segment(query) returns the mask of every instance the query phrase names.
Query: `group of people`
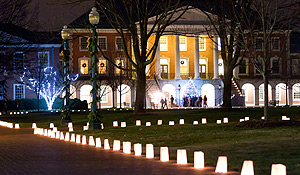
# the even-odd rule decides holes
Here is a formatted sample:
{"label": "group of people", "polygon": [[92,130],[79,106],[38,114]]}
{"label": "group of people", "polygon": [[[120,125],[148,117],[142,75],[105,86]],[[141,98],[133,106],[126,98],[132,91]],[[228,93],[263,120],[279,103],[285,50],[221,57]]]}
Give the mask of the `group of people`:
{"label": "group of people", "polygon": [[[183,107],[207,107],[207,97],[205,94],[203,98],[202,98],[201,94],[199,97],[194,96],[194,97],[189,96],[185,96],[183,99]],[[167,98],[161,98],[160,104],[161,102],[161,108],[164,109],[164,108],[168,109],[168,102]],[[170,99],[171,107],[180,106],[175,104],[174,101],[175,100],[173,96],[171,95]]]}

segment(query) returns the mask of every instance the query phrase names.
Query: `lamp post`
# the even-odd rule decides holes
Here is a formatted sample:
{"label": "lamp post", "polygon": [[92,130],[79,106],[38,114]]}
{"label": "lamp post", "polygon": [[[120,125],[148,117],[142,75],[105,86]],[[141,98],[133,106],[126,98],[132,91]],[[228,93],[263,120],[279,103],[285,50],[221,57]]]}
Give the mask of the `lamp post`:
{"label": "lamp post", "polygon": [[179,106],[181,106],[180,101],[181,101],[180,96],[180,91],[181,87],[179,83],[178,87],[179,93]]}
{"label": "lamp post", "polygon": [[7,77],[8,76],[5,66],[4,68],[4,73],[3,71],[4,81],[3,85],[4,95],[3,93],[4,101],[4,111],[6,115],[7,112],[7,87],[6,89]]}
{"label": "lamp post", "polygon": [[68,77],[70,73],[69,66],[69,62],[70,58],[69,57],[69,53],[68,40],[70,36],[70,32],[68,28],[67,30],[67,26],[63,26],[63,28],[61,32],[61,36],[63,40],[63,44],[64,48],[63,53],[63,66],[64,80],[65,90],[64,88],[65,93],[64,102],[64,115],[62,119],[62,124],[64,124],[68,123],[72,121],[70,115],[70,105],[69,107],[70,99],[70,81]]}
{"label": "lamp post", "polygon": [[97,86],[96,82],[97,66],[97,61],[98,63],[97,56],[98,51],[97,48],[97,39],[96,26],[99,22],[99,17],[100,19],[99,13],[98,13],[96,8],[94,6],[89,14],[89,22],[91,23],[92,27],[92,34],[93,32],[92,38],[92,42],[91,40],[92,46],[91,50],[92,60],[92,100],[91,111],[89,119],[89,130],[98,129],[100,129],[100,125],[98,122],[100,121],[94,121],[98,119],[97,117],[98,117],[96,105],[97,105]]}

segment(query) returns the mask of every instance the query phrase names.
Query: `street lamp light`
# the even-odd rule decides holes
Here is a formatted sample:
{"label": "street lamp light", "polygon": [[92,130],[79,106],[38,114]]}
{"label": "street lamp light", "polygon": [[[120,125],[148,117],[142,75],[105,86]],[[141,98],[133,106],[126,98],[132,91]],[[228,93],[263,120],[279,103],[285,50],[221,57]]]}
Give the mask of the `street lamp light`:
{"label": "street lamp light", "polygon": [[70,105],[69,107],[70,99],[70,80],[68,79],[69,73],[70,75],[69,64],[70,59],[69,57],[69,53],[68,40],[70,36],[71,31],[67,28],[66,24],[61,31],[61,36],[63,40],[64,49],[63,52],[63,63],[64,81],[65,88],[64,107],[64,115],[62,119],[62,124],[66,124],[67,123],[72,122],[70,115]]}
{"label": "street lamp light", "polygon": [[98,51],[97,48],[97,39],[98,39],[96,31],[96,26],[99,22],[99,20],[100,16],[95,7],[93,7],[91,12],[89,14],[89,20],[92,25],[92,33],[93,31],[92,39],[91,43],[93,44],[92,47],[91,53],[92,57],[92,99],[91,112],[89,116],[89,130],[98,129],[100,129],[100,121],[97,121],[99,116],[97,115],[99,115],[96,110],[98,109],[96,108],[97,102],[97,96],[96,98],[97,93],[97,89],[96,78],[98,61],[97,56]]}
{"label": "street lamp light", "polygon": [[180,91],[181,87],[179,83],[178,87],[179,93],[179,104],[178,102],[179,106],[181,106],[180,101],[181,100],[180,97]]}

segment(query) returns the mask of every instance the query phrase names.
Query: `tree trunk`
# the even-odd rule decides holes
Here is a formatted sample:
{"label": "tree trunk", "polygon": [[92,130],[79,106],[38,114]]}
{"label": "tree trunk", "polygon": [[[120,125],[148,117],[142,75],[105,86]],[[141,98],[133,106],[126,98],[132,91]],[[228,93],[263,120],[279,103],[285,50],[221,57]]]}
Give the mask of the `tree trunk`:
{"label": "tree trunk", "polygon": [[224,77],[223,81],[224,85],[223,94],[223,103],[222,108],[228,108],[228,109],[232,108],[231,99],[232,80],[231,80],[233,76],[233,72],[232,68],[228,65],[224,65]]}
{"label": "tree trunk", "polygon": [[144,111],[145,96],[146,90],[146,81],[145,66],[139,66],[137,69],[136,87],[136,93],[135,110],[135,114],[143,113]]}
{"label": "tree trunk", "polygon": [[268,107],[268,76],[266,75],[263,76],[264,84],[264,114],[265,120],[269,120]]}

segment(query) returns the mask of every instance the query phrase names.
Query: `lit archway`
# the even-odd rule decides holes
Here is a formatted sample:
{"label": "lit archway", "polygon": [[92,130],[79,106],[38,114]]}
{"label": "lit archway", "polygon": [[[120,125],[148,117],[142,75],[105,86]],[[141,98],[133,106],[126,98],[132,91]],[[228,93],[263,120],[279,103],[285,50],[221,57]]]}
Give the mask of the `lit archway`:
{"label": "lit archway", "polygon": [[286,84],[282,83],[278,83],[280,84],[277,84],[275,89],[276,91],[276,101],[280,102],[279,103],[279,104],[276,105],[285,105],[286,103],[286,91],[287,93],[286,88]]}
{"label": "lit archway", "polygon": [[[75,99],[76,97],[76,88],[72,85],[70,85],[70,99]],[[65,91],[63,91],[61,95],[62,97],[63,99],[65,95]]]}
{"label": "lit archway", "polygon": [[202,87],[202,97],[203,99],[206,94],[207,99],[207,103],[208,107],[216,106],[215,105],[215,87],[211,84],[204,84]]}
{"label": "lit archway", "polygon": [[171,98],[171,94],[175,99],[176,93],[176,89],[174,85],[170,84],[165,84],[162,88],[162,90],[166,97],[170,99]]}
{"label": "lit archway", "polygon": [[92,87],[91,85],[83,85],[80,89],[80,100],[83,100],[81,101],[85,100],[87,101],[89,108],[91,105],[92,97],[90,91],[91,93]]}
{"label": "lit archway", "polygon": [[[259,87],[259,103],[260,105],[264,105],[264,84],[261,84]],[[272,97],[271,93],[272,95],[272,90],[271,85],[268,85],[268,103],[271,99]]]}
{"label": "lit archway", "polygon": [[293,85],[292,88],[292,94],[293,104],[295,105],[299,105],[300,103],[300,83],[297,83]]}
{"label": "lit archway", "polygon": [[245,105],[248,106],[254,106],[255,104],[255,89],[254,85],[250,84],[251,83],[247,83],[243,85],[242,88],[243,92],[245,96]]}

